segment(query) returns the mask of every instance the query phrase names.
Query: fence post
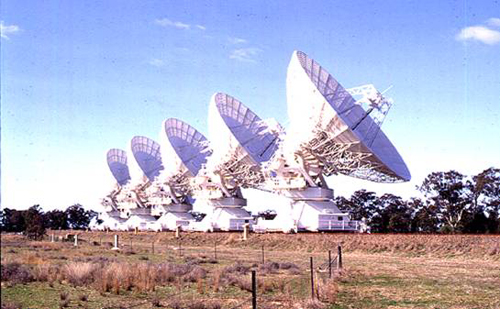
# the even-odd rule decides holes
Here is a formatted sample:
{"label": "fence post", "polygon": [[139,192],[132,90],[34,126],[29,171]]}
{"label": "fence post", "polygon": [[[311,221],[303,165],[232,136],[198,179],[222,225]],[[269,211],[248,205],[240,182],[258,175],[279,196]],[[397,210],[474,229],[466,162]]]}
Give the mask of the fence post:
{"label": "fence post", "polygon": [[246,222],[243,226],[243,240],[246,241],[248,237],[249,224],[247,223]]}
{"label": "fence post", "polygon": [[264,245],[262,245],[261,253],[262,257],[262,263],[263,265],[265,261],[264,254]]}
{"label": "fence post", "polygon": [[257,309],[257,288],[256,275],[256,271],[254,270],[252,270],[252,307],[253,309]]}
{"label": "fence post", "polygon": [[175,233],[175,237],[178,238],[180,237],[181,227],[182,226],[178,225],[176,227]]}
{"label": "fence post", "polygon": [[331,254],[331,250],[329,250],[328,253],[329,269],[329,277],[331,280],[332,276],[332,265]]}
{"label": "fence post", "polygon": [[54,234],[53,232],[51,235],[51,241],[52,243],[55,242],[54,237],[55,239]]}
{"label": "fence post", "polygon": [[119,250],[119,237],[116,233],[114,236],[114,248],[113,246],[112,250]]}
{"label": "fence post", "polygon": [[311,255],[310,260],[310,265],[311,281],[311,298],[314,299],[314,273],[313,262],[313,258]]}
{"label": "fence post", "polygon": [[74,239],[74,246],[77,247],[78,247],[78,234],[75,234]]}
{"label": "fence post", "polygon": [[338,247],[338,269],[341,269],[342,267],[342,249],[340,245]]}

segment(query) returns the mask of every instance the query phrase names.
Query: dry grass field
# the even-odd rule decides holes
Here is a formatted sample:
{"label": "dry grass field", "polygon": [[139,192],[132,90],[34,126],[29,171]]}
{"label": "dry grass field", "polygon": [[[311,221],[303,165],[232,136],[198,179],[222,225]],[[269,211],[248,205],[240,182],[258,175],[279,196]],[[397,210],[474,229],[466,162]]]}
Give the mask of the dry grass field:
{"label": "dry grass field", "polygon": [[[79,232],[79,246],[75,247],[73,241],[29,241],[22,236],[2,234],[1,246],[2,279],[1,308],[251,308],[251,270],[256,270],[258,281],[258,308],[500,308],[500,236],[448,235],[364,235],[342,234],[251,234],[247,241],[242,241],[240,233],[183,233],[181,239],[176,239],[173,233],[120,233],[120,251],[111,250],[114,233]],[[331,280],[325,266],[329,249],[335,257],[340,243],[343,253],[343,266],[341,270],[334,269]],[[314,257],[315,301],[311,301],[310,257]],[[56,239],[72,232],[55,232]]]}

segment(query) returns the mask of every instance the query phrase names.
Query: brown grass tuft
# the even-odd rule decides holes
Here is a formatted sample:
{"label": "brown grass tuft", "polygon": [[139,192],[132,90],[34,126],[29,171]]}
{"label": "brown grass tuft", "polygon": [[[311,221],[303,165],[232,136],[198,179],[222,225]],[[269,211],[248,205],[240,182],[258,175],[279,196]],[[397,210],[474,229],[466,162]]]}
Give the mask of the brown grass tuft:
{"label": "brown grass tuft", "polygon": [[96,270],[96,264],[88,263],[81,263],[78,262],[74,263],[70,263],[65,266],[64,271],[68,282],[74,286],[80,286],[87,285],[93,282],[93,275]]}

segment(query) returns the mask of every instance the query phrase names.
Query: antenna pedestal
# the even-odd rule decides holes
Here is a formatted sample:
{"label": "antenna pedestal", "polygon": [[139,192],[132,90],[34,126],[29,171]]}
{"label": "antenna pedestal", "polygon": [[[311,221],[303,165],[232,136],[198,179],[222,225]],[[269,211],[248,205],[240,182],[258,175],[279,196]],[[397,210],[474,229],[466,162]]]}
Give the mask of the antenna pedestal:
{"label": "antenna pedestal", "polygon": [[98,229],[101,230],[120,230],[123,228],[122,223],[125,222],[125,219],[121,218],[121,213],[118,211],[111,211],[109,212],[100,213],[99,215],[99,219],[103,221],[101,225],[100,225]]}
{"label": "antenna pedestal", "polygon": [[212,212],[207,214],[205,218],[199,223],[194,225],[194,230],[209,231],[243,231],[245,224],[249,224],[250,228],[253,223],[253,219],[249,212],[242,208],[247,205],[246,199],[235,197],[224,197],[226,198],[212,199],[208,200],[208,204],[212,208]]}
{"label": "antenna pedestal", "polygon": [[179,204],[158,204],[153,206],[151,210],[151,214],[154,216],[161,216],[165,214],[170,212],[177,213],[186,213],[192,210],[193,206],[190,204],[183,203]]}
{"label": "antenna pedestal", "polygon": [[106,212],[107,216],[114,218],[120,218],[121,214],[120,211],[116,210],[114,210]]}
{"label": "antenna pedestal", "polygon": [[225,197],[225,198],[210,200],[212,208],[213,207],[219,207],[226,208],[224,207],[233,208],[239,208],[243,207],[247,205],[247,200],[243,198],[233,197]]}
{"label": "antenna pedestal", "polygon": [[151,215],[151,208],[134,208],[127,211],[130,216],[124,224],[128,230],[136,230],[143,231],[150,230],[152,229],[151,225],[157,220]]}
{"label": "antenna pedestal", "polygon": [[333,190],[317,187],[310,187],[302,190],[287,190],[285,196],[291,200],[290,205],[290,212],[298,230],[317,231],[357,231],[359,227],[358,221],[351,221],[348,214],[341,212],[333,202]]}
{"label": "antenna pedestal", "polygon": [[182,230],[186,230],[190,223],[195,221],[194,217],[188,212],[192,210],[193,206],[189,204],[182,203],[182,204],[157,205],[152,208],[152,214],[161,217],[150,227],[155,231],[162,231],[167,230],[172,231],[177,230],[177,226]]}
{"label": "antenna pedestal", "polygon": [[302,189],[296,189],[282,190],[281,193],[284,198],[278,208],[278,214],[274,220],[260,220],[258,225],[253,229],[265,231],[279,231],[280,229],[284,232],[313,231],[359,231],[359,222],[350,220],[349,215],[340,211],[332,200],[333,198],[333,190],[319,187],[310,187]]}
{"label": "antenna pedestal", "polygon": [[306,201],[328,201],[332,200],[334,196],[333,194],[333,190],[328,188],[314,187],[310,187],[303,189],[295,189],[287,190],[283,192],[285,197],[293,199],[295,201],[305,200]]}

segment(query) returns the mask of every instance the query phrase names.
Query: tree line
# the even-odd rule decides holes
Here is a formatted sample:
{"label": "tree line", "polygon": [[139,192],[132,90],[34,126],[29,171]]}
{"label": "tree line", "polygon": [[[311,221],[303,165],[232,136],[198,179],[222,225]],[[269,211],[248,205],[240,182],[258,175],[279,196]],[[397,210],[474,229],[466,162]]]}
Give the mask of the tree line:
{"label": "tree line", "polygon": [[87,229],[92,219],[98,214],[93,211],[87,211],[80,204],[76,204],[69,207],[65,210],[55,210],[44,212],[39,205],[35,205],[26,210],[19,210],[4,208],[0,214],[1,216],[0,222],[2,231],[9,232],[15,232],[22,233],[33,239],[38,239],[44,236],[46,229],[60,230],[71,229],[81,230]]}
{"label": "tree line", "polygon": [[428,175],[417,189],[422,193],[422,197],[405,200],[398,196],[390,194],[385,194],[379,197],[373,192],[362,190],[355,191],[349,199],[341,196],[335,198],[336,205],[342,210],[351,213],[351,219],[358,220],[364,219],[372,232],[387,233],[405,233],[409,232],[430,233],[500,233],[500,169],[491,167],[474,176],[469,177],[453,170],[446,172],[434,172]]}
{"label": "tree line", "polygon": [[[334,201],[340,210],[350,213],[353,220],[365,220],[371,232],[384,233],[500,233],[500,169],[491,167],[474,176],[469,177],[453,170],[446,172],[434,172],[428,175],[417,189],[422,193],[422,198],[413,197],[407,200],[392,194],[385,194],[379,197],[375,193],[363,189],[354,192],[349,199],[341,196],[336,197]],[[1,213],[1,230],[8,232],[21,232],[32,238],[39,238],[45,234],[45,229],[87,229],[91,220],[98,214],[93,211],[87,211],[79,204],[75,204],[63,211],[57,210],[43,212],[39,205],[35,205],[26,210],[16,210],[5,208]],[[267,214],[271,217],[275,216],[275,212]]]}

